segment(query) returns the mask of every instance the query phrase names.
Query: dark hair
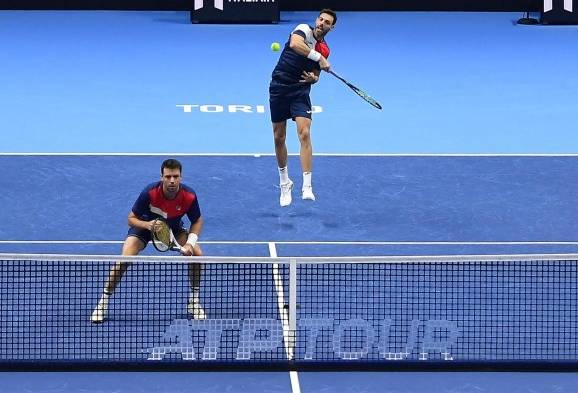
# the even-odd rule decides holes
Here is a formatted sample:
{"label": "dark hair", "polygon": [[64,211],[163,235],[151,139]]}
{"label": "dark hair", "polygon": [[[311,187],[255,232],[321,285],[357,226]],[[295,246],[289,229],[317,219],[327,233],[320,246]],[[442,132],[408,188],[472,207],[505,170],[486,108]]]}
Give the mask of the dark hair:
{"label": "dark hair", "polygon": [[180,162],[178,160],[174,159],[168,159],[164,161],[163,162],[161,166],[161,174],[162,176],[165,168],[172,169],[178,169],[182,174],[182,166]]}
{"label": "dark hair", "polygon": [[327,14],[333,17],[333,21],[332,25],[335,25],[337,21],[337,17],[336,12],[330,9],[326,8],[320,11],[319,14],[320,15],[323,13]]}

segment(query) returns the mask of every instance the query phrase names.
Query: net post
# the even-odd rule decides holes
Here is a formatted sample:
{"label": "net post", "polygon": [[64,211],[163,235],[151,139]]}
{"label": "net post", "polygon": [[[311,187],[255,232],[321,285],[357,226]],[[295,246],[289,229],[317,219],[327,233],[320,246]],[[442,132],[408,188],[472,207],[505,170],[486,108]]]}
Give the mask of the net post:
{"label": "net post", "polygon": [[296,341],[297,327],[296,317],[297,309],[297,262],[295,258],[291,258],[289,262],[289,328],[291,340],[290,350],[291,356],[290,356],[293,361],[294,353],[294,349]]}

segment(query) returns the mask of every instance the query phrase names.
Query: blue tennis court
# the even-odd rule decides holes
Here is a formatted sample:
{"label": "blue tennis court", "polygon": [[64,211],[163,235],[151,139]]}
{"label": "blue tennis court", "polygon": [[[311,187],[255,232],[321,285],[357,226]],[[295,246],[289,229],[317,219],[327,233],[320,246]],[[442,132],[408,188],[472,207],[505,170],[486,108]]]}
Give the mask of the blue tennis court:
{"label": "blue tennis court", "polygon": [[[1,11],[0,32],[12,38],[0,41],[0,57],[5,69],[0,78],[1,130],[0,183],[6,190],[0,197],[5,210],[0,227],[0,253],[118,254],[126,233],[126,216],[143,186],[157,180],[161,161],[172,156],[182,161],[184,181],[196,190],[206,222],[200,241],[206,256],[236,257],[316,257],[481,254],[566,254],[578,251],[575,222],[577,193],[572,185],[578,177],[578,140],[574,133],[577,54],[569,50],[578,35],[576,27],[514,26],[518,13],[340,13],[339,25],[329,37],[334,68],[379,99],[385,110],[376,111],[327,74],[311,91],[316,112],[312,129],[315,154],[313,174],[317,200],[312,204],[297,198],[288,209],[278,206],[278,181],[268,109],[267,86],[277,55],[268,49],[271,41],[284,41],[295,24],[312,22],[317,14],[305,12],[284,13],[279,25],[190,25],[184,12],[35,12]],[[391,372],[372,373],[278,372],[1,373],[5,391],[18,392],[212,392],[362,391],[413,392],[571,392],[578,381],[573,373]],[[75,316],[86,321],[105,278],[86,276],[83,282],[94,280],[93,294],[65,290],[50,292],[55,305],[54,325],[73,303]],[[288,125],[289,171],[294,180],[300,181],[297,137]],[[576,309],[567,309],[566,344],[557,343],[569,356],[575,352]],[[576,298],[576,272],[568,270],[558,290]],[[362,49],[370,60],[361,62],[351,55]],[[520,53],[541,53],[530,61]],[[220,308],[206,296],[213,313]],[[276,298],[264,301],[275,311]],[[361,40],[351,38],[364,26]],[[156,255],[150,245],[144,254]]]}

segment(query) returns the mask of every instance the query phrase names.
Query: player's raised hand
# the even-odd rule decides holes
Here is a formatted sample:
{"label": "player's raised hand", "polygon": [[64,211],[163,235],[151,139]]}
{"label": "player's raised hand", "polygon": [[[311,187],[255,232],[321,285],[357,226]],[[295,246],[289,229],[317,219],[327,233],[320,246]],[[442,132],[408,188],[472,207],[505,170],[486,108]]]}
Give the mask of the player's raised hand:
{"label": "player's raised hand", "polygon": [[323,56],[322,55],[318,62],[321,69],[321,70],[328,71],[329,71],[331,66],[327,59]]}

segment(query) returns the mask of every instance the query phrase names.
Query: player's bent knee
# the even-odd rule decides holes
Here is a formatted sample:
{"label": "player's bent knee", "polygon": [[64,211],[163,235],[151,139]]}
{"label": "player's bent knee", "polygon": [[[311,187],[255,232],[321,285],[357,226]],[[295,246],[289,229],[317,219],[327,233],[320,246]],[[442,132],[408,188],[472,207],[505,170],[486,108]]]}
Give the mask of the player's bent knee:
{"label": "player's bent knee", "polygon": [[299,138],[301,141],[302,142],[306,142],[310,141],[310,129],[308,128],[303,128],[298,131]]}
{"label": "player's bent knee", "polygon": [[273,123],[273,130],[276,136],[277,135],[284,135],[286,132],[286,123],[284,122],[280,122],[282,123]]}
{"label": "player's bent knee", "polygon": [[194,248],[193,249],[193,256],[199,256],[197,257],[203,256],[203,253],[201,248],[199,244],[195,244]]}
{"label": "player's bent knee", "polygon": [[274,137],[275,143],[285,143],[286,137],[286,133],[284,129],[282,132],[279,132],[275,131],[274,133]]}
{"label": "player's bent knee", "polygon": [[125,240],[122,250],[122,255],[128,256],[132,256],[137,255],[144,249],[145,245],[143,241],[139,238],[135,236],[128,236]]}

